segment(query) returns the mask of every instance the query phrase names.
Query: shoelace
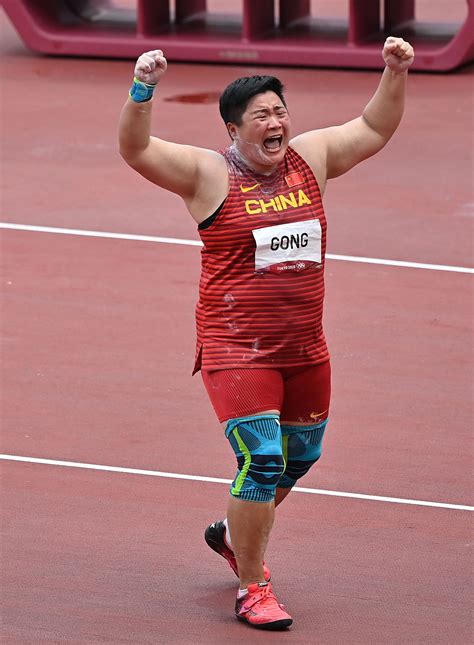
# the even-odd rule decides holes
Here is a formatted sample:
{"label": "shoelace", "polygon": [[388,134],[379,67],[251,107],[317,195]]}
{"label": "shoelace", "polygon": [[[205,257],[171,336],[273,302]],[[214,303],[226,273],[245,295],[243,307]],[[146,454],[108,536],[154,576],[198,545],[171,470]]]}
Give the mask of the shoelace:
{"label": "shoelace", "polygon": [[269,585],[261,587],[259,592],[254,594],[244,602],[240,610],[241,612],[245,612],[252,608],[254,605],[262,600],[268,601],[269,600],[273,600],[280,608],[282,607],[278,602],[270,586]]}

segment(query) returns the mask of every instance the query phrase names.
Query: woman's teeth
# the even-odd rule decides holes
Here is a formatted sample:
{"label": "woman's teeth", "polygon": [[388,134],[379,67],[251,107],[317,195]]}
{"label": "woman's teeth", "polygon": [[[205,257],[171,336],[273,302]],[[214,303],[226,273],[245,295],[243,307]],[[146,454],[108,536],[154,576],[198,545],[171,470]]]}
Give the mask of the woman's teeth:
{"label": "woman's teeth", "polygon": [[280,136],[276,136],[274,137],[270,137],[266,139],[263,143],[264,147],[269,150],[275,150],[279,149],[280,146],[282,141],[282,137]]}

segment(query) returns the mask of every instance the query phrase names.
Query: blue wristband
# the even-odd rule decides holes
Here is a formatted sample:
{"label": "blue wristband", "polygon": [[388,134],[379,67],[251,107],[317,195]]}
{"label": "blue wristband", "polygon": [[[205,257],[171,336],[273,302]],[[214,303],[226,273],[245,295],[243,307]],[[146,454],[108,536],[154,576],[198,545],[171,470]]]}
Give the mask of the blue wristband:
{"label": "blue wristband", "polygon": [[149,101],[152,97],[157,84],[148,84],[141,81],[134,77],[132,86],[129,92],[129,95],[133,101],[138,102],[144,102]]}

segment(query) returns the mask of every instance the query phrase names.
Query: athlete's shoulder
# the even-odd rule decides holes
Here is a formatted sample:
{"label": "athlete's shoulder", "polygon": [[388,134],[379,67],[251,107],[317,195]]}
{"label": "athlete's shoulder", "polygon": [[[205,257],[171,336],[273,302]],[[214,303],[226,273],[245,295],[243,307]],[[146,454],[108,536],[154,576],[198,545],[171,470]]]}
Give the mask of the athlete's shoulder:
{"label": "athlete's shoulder", "polygon": [[228,192],[229,186],[229,177],[225,160],[223,156],[216,151],[202,149],[197,168],[196,181],[196,189],[192,196],[185,198],[185,202],[190,213],[194,220],[199,224],[212,214],[224,200]]}
{"label": "athlete's shoulder", "polygon": [[289,144],[289,148],[308,166],[314,175],[322,194],[325,188],[327,177],[327,148],[324,136],[324,130],[316,130],[311,132],[306,132],[293,138]]}

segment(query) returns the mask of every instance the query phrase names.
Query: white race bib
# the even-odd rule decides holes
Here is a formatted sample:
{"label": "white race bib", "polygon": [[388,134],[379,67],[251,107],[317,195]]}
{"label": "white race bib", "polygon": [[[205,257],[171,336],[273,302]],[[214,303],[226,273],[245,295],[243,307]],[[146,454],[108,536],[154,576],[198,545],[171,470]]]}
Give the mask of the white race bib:
{"label": "white race bib", "polygon": [[318,219],[304,221],[261,228],[252,231],[256,243],[255,262],[255,271],[270,271],[274,272],[291,271],[301,271],[316,263],[321,264],[321,225]]}

